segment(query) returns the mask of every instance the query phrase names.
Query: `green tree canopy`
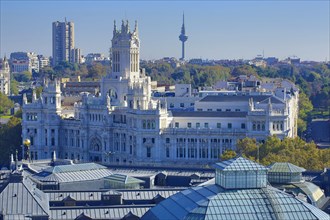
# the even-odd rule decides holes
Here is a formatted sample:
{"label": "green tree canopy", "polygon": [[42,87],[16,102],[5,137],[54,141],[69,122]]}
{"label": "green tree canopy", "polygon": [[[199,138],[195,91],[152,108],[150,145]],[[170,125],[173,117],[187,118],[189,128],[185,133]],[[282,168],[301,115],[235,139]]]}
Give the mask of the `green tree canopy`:
{"label": "green tree canopy", "polygon": [[24,71],[20,73],[14,73],[13,76],[16,81],[21,82],[28,82],[30,81],[32,77],[32,73],[28,71]]}
{"label": "green tree canopy", "polygon": [[227,150],[221,155],[220,159],[223,160],[228,160],[233,158],[237,156],[236,152],[232,150]]}
{"label": "green tree canopy", "polygon": [[18,82],[14,79],[11,80],[10,89],[10,93],[16,95],[20,94],[19,93],[18,88]]}
{"label": "green tree canopy", "polygon": [[[264,143],[259,145],[259,159],[260,163],[264,165],[268,165],[275,162],[289,162],[298,166],[304,167],[309,170],[320,170],[326,167],[330,167],[330,149],[318,149],[314,143],[307,143],[299,138],[286,138],[282,141],[275,136],[270,136]],[[246,138],[237,142],[237,151],[241,153],[246,157],[253,160],[257,161],[258,149],[258,145],[254,139]]]}
{"label": "green tree canopy", "polygon": [[10,161],[9,162],[10,154],[14,154],[14,156],[17,149],[19,151],[18,155],[20,159],[21,151],[21,134],[22,130],[21,123],[21,118],[11,117],[7,124],[0,124],[0,166],[8,166]]}
{"label": "green tree canopy", "polygon": [[0,114],[7,114],[10,109],[14,107],[14,102],[9,99],[6,95],[0,92]]}

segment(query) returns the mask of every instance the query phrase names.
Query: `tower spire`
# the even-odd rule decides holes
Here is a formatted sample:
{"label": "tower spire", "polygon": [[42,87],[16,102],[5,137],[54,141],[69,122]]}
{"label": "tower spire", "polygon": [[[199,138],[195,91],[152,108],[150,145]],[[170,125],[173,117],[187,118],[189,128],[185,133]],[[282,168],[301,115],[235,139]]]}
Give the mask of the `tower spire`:
{"label": "tower spire", "polygon": [[134,31],[137,36],[138,34],[138,23],[136,19],[135,22],[135,27]]}
{"label": "tower spire", "polygon": [[117,31],[116,28],[116,20],[114,20],[114,26],[113,35],[115,35]]}
{"label": "tower spire", "polygon": [[181,56],[180,60],[184,60],[185,58],[185,41],[187,41],[188,37],[187,35],[186,37],[185,31],[184,16],[184,12],[183,14],[183,21],[181,29],[181,33],[179,37],[179,39],[182,43],[182,58]]}

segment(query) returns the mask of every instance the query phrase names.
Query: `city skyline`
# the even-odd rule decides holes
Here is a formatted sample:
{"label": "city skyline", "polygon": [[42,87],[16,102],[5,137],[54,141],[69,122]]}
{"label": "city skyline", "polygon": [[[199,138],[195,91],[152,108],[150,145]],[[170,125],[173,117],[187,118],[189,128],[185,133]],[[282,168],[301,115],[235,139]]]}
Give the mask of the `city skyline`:
{"label": "city skyline", "polygon": [[113,20],[121,21],[122,19],[129,20],[132,28],[136,19],[139,23],[140,37],[142,46],[141,59],[158,59],[164,57],[174,57],[179,58],[181,54],[181,43],[178,38],[182,23],[182,13],[184,10],[186,33],[190,38],[186,45],[186,59],[196,58],[209,59],[253,59],[256,55],[264,53],[265,57],[274,56],[281,59],[295,55],[304,60],[311,60],[322,61],[329,60],[329,1],[296,1],[282,2],[236,1],[232,2],[222,1],[209,1],[205,2],[193,1],[160,1],[156,2],[144,1],[98,1],[94,2],[88,1],[61,1],[57,2],[53,1],[42,2],[38,1],[11,1],[1,0],[1,26],[0,57],[18,51],[31,51],[48,56],[52,55],[52,22],[66,19],[75,23],[75,36],[76,46],[82,50],[82,54],[95,53],[103,53],[108,56],[112,36]]}

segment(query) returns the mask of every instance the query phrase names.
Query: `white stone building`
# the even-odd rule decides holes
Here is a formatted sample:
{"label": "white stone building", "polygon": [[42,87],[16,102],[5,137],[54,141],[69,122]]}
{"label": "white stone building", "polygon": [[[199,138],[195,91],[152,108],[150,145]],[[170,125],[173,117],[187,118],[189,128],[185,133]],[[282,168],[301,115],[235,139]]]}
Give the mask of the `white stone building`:
{"label": "white stone building", "polygon": [[[112,61],[112,71],[101,80],[101,95],[97,97],[88,93],[82,94],[82,101],[75,104],[74,117],[66,118],[62,115],[60,83],[56,80],[47,84],[40,99],[33,95],[32,102],[28,104],[25,97],[23,107],[22,138],[31,140],[31,157],[35,159],[51,158],[51,152],[56,151],[59,158],[67,158],[82,161],[93,161],[105,163],[139,164],[152,163],[180,163],[203,164],[216,161],[221,154],[227,149],[234,149],[238,140],[247,137],[255,138],[260,141],[264,140],[270,135],[276,134],[280,138],[296,136],[297,107],[298,97],[297,91],[286,92],[285,88],[273,93],[216,93],[207,96],[197,97],[186,97],[191,91],[191,87],[182,85],[178,91],[182,97],[151,97],[151,80],[139,67],[139,54],[140,44],[137,23],[134,30],[130,31],[128,22],[123,22],[119,31],[114,27],[111,51]],[[190,107],[174,110],[168,104],[187,103]]]}
{"label": "white stone building", "polygon": [[4,59],[0,59],[0,92],[6,95],[10,95],[10,67],[8,61],[6,57],[2,58]]}

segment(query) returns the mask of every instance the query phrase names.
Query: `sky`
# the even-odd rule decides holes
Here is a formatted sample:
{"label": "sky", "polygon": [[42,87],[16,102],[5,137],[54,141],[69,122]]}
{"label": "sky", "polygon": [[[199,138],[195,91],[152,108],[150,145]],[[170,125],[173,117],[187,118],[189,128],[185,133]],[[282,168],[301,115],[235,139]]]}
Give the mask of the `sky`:
{"label": "sky", "polygon": [[109,54],[113,28],[113,21],[117,19],[117,28],[121,23],[122,19],[129,20],[132,29],[136,19],[139,25],[139,35],[141,43],[140,58],[145,59],[158,59],[164,57],[174,57],[179,58],[181,54],[181,43],[178,38],[181,28],[183,10],[185,15],[186,34],[188,38],[186,45],[186,58],[219,59],[251,59],[260,54],[269,57],[273,56],[284,59],[290,56],[298,56],[303,60],[330,61],[330,0],[319,1],[315,0],[269,1],[187,1],[141,1],[135,0],[125,1],[90,1],[86,0],[82,1],[20,0],[0,0],[0,57],[19,51],[29,51],[48,56],[52,55],[52,21],[73,21],[75,26],[75,47],[81,49],[82,54],[99,53]]}

